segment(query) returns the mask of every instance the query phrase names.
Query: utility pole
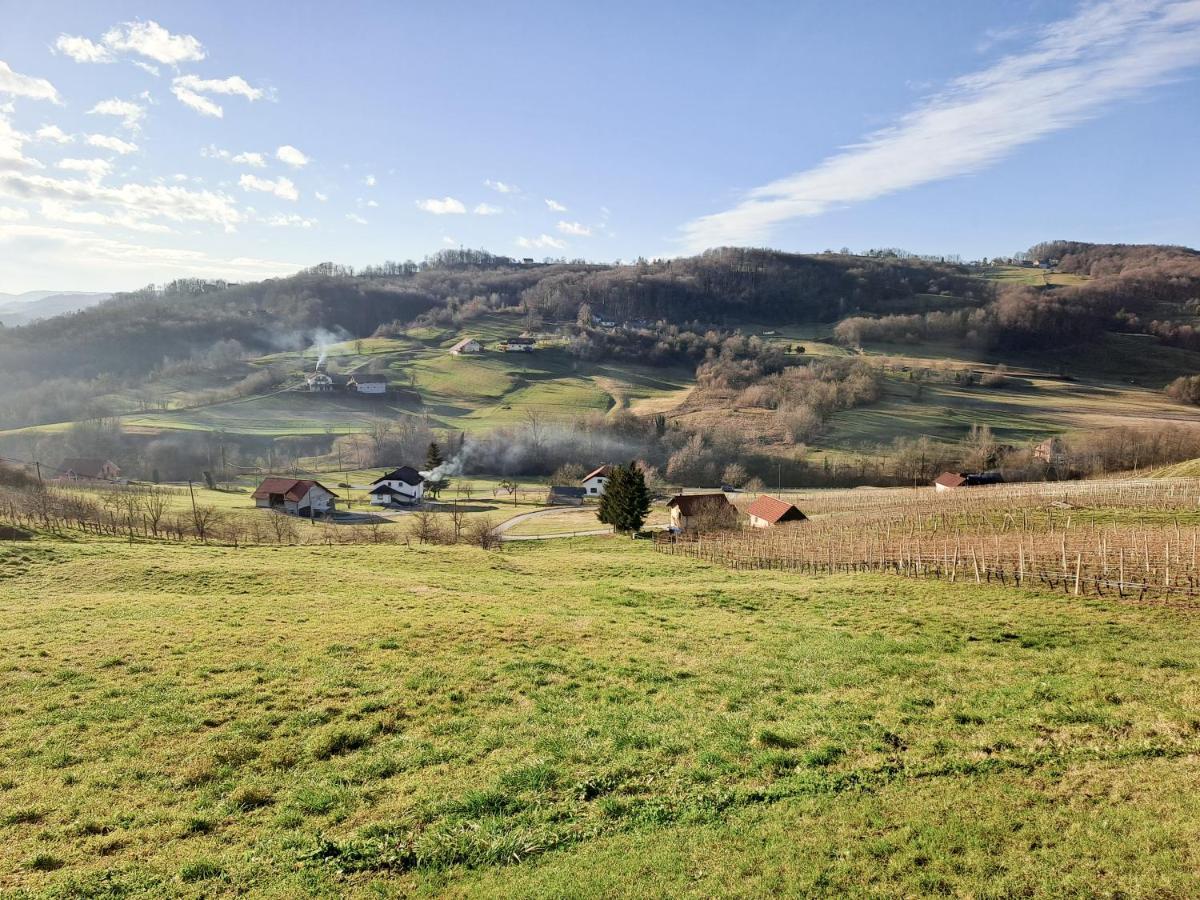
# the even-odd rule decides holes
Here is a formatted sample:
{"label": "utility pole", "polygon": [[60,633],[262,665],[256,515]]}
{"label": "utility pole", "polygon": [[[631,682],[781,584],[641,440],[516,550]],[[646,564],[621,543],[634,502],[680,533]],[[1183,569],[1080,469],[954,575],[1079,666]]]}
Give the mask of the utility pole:
{"label": "utility pole", "polygon": [[35,461],[35,465],[39,486],[44,486],[43,478],[42,477],[40,463],[39,461]]}
{"label": "utility pole", "polygon": [[189,477],[188,483],[189,493],[191,501],[191,506],[193,514],[193,523],[195,524],[197,520],[196,510],[196,506],[192,481]]}

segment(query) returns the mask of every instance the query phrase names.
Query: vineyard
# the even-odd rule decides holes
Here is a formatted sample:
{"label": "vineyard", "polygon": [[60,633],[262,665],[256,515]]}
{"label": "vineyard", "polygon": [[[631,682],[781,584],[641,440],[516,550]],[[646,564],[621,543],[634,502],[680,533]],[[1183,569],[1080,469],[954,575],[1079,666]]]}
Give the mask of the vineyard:
{"label": "vineyard", "polygon": [[1200,605],[1200,480],[1091,482],[985,487],[939,494],[927,489],[827,492],[794,498],[811,520],[764,531],[749,528],[656,538],[659,552],[687,555],[739,569],[765,569],[828,573],[878,572],[903,576],[1056,590],[1071,595],[1170,601],[1175,604]]}

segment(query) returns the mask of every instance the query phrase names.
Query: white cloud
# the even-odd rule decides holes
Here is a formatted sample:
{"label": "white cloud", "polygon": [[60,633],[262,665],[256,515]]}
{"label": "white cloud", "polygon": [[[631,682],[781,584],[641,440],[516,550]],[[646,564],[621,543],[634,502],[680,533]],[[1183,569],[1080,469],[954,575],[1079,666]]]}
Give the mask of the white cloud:
{"label": "white cloud", "polygon": [[280,161],[295,168],[300,168],[306,165],[310,162],[310,158],[294,146],[288,145],[281,145],[276,152],[276,158]]}
{"label": "white cloud", "polygon": [[516,244],[520,247],[527,249],[565,249],[567,246],[566,242],[544,233],[535,238],[517,237]]}
{"label": "white cloud", "polygon": [[56,104],[61,104],[61,100],[55,87],[47,79],[23,75],[13,71],[7,63],[0,61],[0,94],[5,94],[32,99],[47,100]]}
{"label": "white cloud", "polygon": [[243,152],[233,156],[231,162],[238,164],[243,164],[258,168],[266,167],[266,162],[263,154],[256,152]]}
{"label": "white cloud", "polygon": [[551,210],[557,212],[564,212],[568,211],[566,206],[552,199],[545,199],[546,206]]}
{"label": "white cloud", "polygon": [[174,35],[154,21],[134,21],[115,26],[105,33],[102,39],[104,45],[112,51],[135,53],[163,64],[172,65],[203,60],[207,54],[198,39],[187,34]]}
{"label": "white cloud", "polygon": [[795,218],[816,216],[845,204],[865,201],[920,185],[981,170],[1031,142],[1100,114],[1111,104],[1167,80],[1200,62],[1200,4],[1193,0],[1110,0],[1082,5],[1074,16],[1047,25],[1027,51],[1004,57],[987,68],[952,81],[947,88],[904,115],[895,123],[809,169],[754,189],[735,207],[685,224],[683,242],[693,251],[724,244],[762,243],[776,225]]}
{"label": "white cloud", "polygon": [[504,211],[501,207],[485,203],[479,203],[472,209],[475,215],[487,216],[500,214]]}
{"label": "white cloud", "polygon": [[200,149],[200,153],[202,157],[224,160],[233,164],[248,165],[255,168],[262,168],[266,166],[266,159],[262,153],[245,151],[235,154],[228,150],[219,148],[214,143]]}
{"label": "white cloud", "polygon": [[592,232],[590,228],[579,222],[558,221],[557,225],[557,229],[562,233],[570,235],[584,237],[591,236]]}
{"label": "white cloud", "polygon": [[108,214],[93,210],[82,210],[60,201],[44,200],[40,205],[40,213],[43,219],[69,224],[123,227],[132,230],[147,233],[171,233],[173,229],[159,223],[150,222],[136,215],[123,212]]}
{"label": "white cloud", "polygon": [[487,179],[482,183],[486,186],[502,194],[507,194],[518,193],[519,189],[514,185],[491,179]]}
{"label": "white cloud", "polygon": [[305,218],[297,214],[276,214],[265,220],[266,224],[272,227],[298,227],[306,229],[310,229],[317,223],[317,219]]}
{"label": "white cloud", "polygon": [[448,236],[442,236],[442,243],[448,246],[456,246],[459,242],[455,238]]}
{"label": "white cloud", "polygon": [[357,214],[353,213],[349,213],[345,215],[346,220],[357,224],[364,225],[369,224],[368,220]]}
{"label": "white cloud", "polygon": [[156,77],[159,77],[160,71],[158,67],[152,64],[139,60],[131,60],[132,64],[142,70]]}
{"label": "white cloud", "polygon": [[194,75],[183,75],[172,79],[172,92],[181,103],[204,115],[220,118],[224,115],[221,106],[204,95],[212,93],[241,96],[252,102],[263,97],[264,93],[261,89],[255,88],[239,76],[231,76],[224,79],[202,79]]}
{"label": "white cloud", "polygon": [[0,206],[0,223],[24,221],[28,219],[29,215],[28,211],[24,209],[4,206]]}
{"label": "white cloud", "polygon": [[62,131],[59,126],[51,124],[45,124],[36,131],[34,135],[36,139],[43,141],[48,141],[61,144],[70,143],[74,141],[74,137]]}
{"label": "white cloud", "polygon": [[363,183],[367,186],[371,187],[376,185],[377,181],[375,175],[367,175],[364,179]]}
{"label": "white cloud", "polygon": [[87,38],[80,36],[72,36],[65,34],[60,34],[55,43],[55,50],[66,55],[78,63],[108,63],[114,61],[113,55],[105,46],[93,42]]}
{"label": "white cloud", "polygon": [[138,147],[134,144],[112,136],[97,134],[90,134],[87,138],[87,144],[91,146],[107,149],[122,155],[126,155],[137,151]]}
{"label": "white cloud", "polygon": [[286,200],[294,201],[299,198],[299,194],[294,183],[288,178],[281,176],[274,180],[266,179],[248,173],[240,176],[238,184],[246,191],[257,191],[269,193]]}
{"label": "white cloud", "polygon": [[366,201],[364,205],[369,208],[377,208],[380,204],[375,200],[371,199]]}
{"label": "white cloud", "polygon": [[14,129],[5,114],[0,111],[0,171],[11,170],[25,170],[42,168],[42,164],[36,160],[24,155],[23,146],[28,139],[28,135]]}
{"label": "white cloud", "polygon": [[436,215],[455,214],[464,214],[466,210],[463,202],[448,196],[440,199],[432,198],[418,201],[416,205],[422,210]]}
{"label": "white cloud", "polygon": [[131,101],[112,98],[95,104],[87,113],[92,114],[111,116],[121,118],[125,128],[136,130],[145,114],[145,108]]}
{"label": "white cloud", "polygon": [[315,191],[314,194],[315,199],[321,202],[325,202],[329,199],[327,194],[325,194],[319,191]]}
{"label": "white cloud", "polygon": [[57,167],[61,170],[82,172],[95,180],[99,180],[111,172],[111,162],[100,158],[86,159],[66,158],[58,162]]}
{"label": "white cloud", "polygon": [[0,174],[0,194],[22,200],[55,201],[75,206],[90,205],[106,206],[138,219],[163,218],[175,221],[199,221],[222,225],[228,231],[245,218],[230,196],[209,191],[196,191],[177,186],[128,183],[118,186],[107,186],[91,182],[17,173]]}

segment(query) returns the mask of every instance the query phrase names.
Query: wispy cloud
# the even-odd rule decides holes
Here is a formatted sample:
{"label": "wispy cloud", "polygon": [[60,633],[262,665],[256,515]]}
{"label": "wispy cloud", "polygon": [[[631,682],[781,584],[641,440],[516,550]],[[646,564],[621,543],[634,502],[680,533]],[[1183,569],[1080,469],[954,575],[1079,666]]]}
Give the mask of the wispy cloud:
{"label": "wispy cloud", "polygon": [[38,129],[33,135],[37,140],[46,141],[62,144],[70,143],[74,141],[74,137],[62,130],[59,126],[52,124],[45,124]]}
{"label": "wispy cloud", "polygon": [[557,228],[561,233],[575,236],[586,237],[592,234],[591,228],[579,222],[558,221]]}
{"label": "wispy cloud", "polygon": [[520,192],[517,186],[497,180],[487,179],[482,183],[491,189],[503,194],[512,194]]}
{"label": "wispy cloud", "polygon": [[355,213],[347,213],[345,216],[346,220],[361,225],[366,225],[370,223],[365,218]]}
{"label": "wispy cloud", "polygon": [[106,63],[113,62],[115,58],[108,48],[85,37],[60,34],[55,43],[55,50],[80,63]]}
{"label": "wispy cloud", "polygon": [[551,211],[558,212],[565,212],[569,209],[564,205],[552,199],[545,199],[545,204]]}
{"label": "wispy cloud", "polygon": [[262,168],[266,166],[266,159],[262,153],[245,151],[236,154],[226,149],[219,148],[214,143],[200,149],[200,155],[207,158],[220,159],[235,164],[247,165],[256,168]]}
{"label": "wispy cloud", "polygon": [[522,237],[518,237],[516,241],[517,246],[527,249],[565,249],[567,246],[566,242],[544,233],[534,238]]}
{"label": "wispy cloud", "polygon": [[286,200],[295,201],[299,199],[299,193],[294,183],[288,178],[281,176],[273,180],[259,177],[245,172],[240,176],[238,184],[243,190],[269,193]]}
{"label": "wispy cloud", "polygon": [[767,239],[774,226],[795,218],[816,216],[834,208],[983,169],[1024,145],[1100,114],[1110,105],[1200,64],[1200,3],[1195,0],[1108,0],[1082,5],[1074,16],[1046,25],[1028,51],[1008,56],[982,70],[959,78],[888,127],[807,170],[754,189],[736,207],[691,221],[683,227],[683,242],[692,252],[724,244],[760,243]]}
{"label": "wispy cloud", "polygon": [[236,75],[221,79],[202,79],[194,75],[183,75],[172,79],[172,92],[181,103],[204,115],[219,118],[223,117],[223,108],[205,95],[216,94],[241,96],[252,102],[260,99],[265,95],[263,90],[252,86],[244,79]]}
{"label": "wispy cloud", "polygon": [[107,31],[102,38],[103,45],[112,51],[134,53],[168,65],[177,65],[183,62],[201,61],[207,54],[198,38],[186,34],[173,34],[154,21],[134,21],[115,26]]}
{"label": "wispy cloud", "polygon": [[145,113],[145,108],[131,101],[113,98],[96,103],[88,112],[92,114],[111,116],[120,118],[125,128],[132,130],[137,130]]}
{"label": "wispy cloud", "polygon": [[479,203],[474,207],[472,211],[475,215],[485,216],[498,215],[504,211],[501,207],[486,203]]}
{"label": "wispy cloud", "polygon": [[98,134],[92,134],[87,137],[86,143],[91,146],[109,150],[117,153],[121,155],[126,155],[137,151],[138,147],[134,144],[113,136]]}
{"label": "wispy cloud", "polygon": [[448,196],[441,199],[433,198],[417,201],[416,205],[420,209],[435,215],[464,214],[466,209],[463,203],[458,199]]}
{"label": "wispy cloud", "polygon": [[32,99],[47,100],[56,104],[62,104],[57,90],[51,82],[46,79],[22,74],[14,71],[7,63],[0,61],[0,94],[5,94]]}
{"label": "wispy cloud", "polygon": [[375,186],[377,182],[376,178],[373,174],[369,174],[364,178],[363,182],[365,186],[371,187]]}
{"label": "wispy cloud", "polygon": [[99,180],[111,172],[111,163],[106,160],[97,158],[87,159],[66,158],[59,161],[57,167],[62,170],[80,172],[95,180]]}

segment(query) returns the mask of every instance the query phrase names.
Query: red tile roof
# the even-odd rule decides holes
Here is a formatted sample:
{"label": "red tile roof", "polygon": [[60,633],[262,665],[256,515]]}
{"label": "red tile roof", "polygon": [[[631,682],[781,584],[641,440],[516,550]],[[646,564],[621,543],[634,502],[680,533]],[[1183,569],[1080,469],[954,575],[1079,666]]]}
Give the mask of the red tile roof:
{"label": "red tile roof", "polygon": [[275,477],[267,477],[253,493],[252,497],[256,499],[264,499],[276,494],[283,495],[286,500],[298,501],[304,498],[313,487],[320,487],[336,499],[338,495],[314,480],[303,480]]}
{"label": "red tile roof", "polygon": [[771,524],[776,524],[782,521],[801,521],[807,518],[795,505],[767,495],[760,495],[747,509],[747,514],[766,521]]}
{"label": "red tile roof", "polygon": [[954,488],[963,486],[967,484],[968,480],[966,476],[958,473],[948,472],[944,472],[935,479],[934,484],[949,488]]}
{"label": "red tile roof", "polygon": [[667,504],[667,508],[678,508],[683,516],[691,516],[710,505],[717,507],[730,505],[724,493],[707,493],[703,494],[681,494],[670,499]]}
{"label": "red tile roof", "polygon": [[595,477],[603,477],[608,478],[611,474],[611,466],[606,464],[597,468],[582,478],[580,482],[585,482]]}

